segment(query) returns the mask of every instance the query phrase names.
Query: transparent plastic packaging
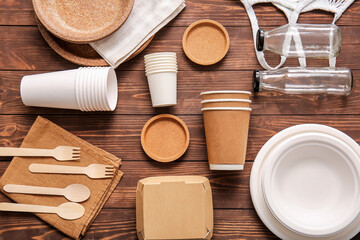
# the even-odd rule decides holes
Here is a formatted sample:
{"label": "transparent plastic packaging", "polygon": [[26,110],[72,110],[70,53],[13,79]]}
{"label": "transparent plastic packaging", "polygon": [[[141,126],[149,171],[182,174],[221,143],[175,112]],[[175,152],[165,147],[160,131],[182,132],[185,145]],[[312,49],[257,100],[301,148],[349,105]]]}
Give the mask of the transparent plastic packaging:
{"label": "transparent plastic packaging", "polygon": [[351,93],[353,85],[353,78],[351,70],[347,68],[331,68],[329,67],[315,68],[287,67],[282,69],[272,70],[255,70],[253,78],[254,90],[255,92],[264,91],[275,91],[287,94],[322,94],[347,95]]}
{"label": "transparent plastic packaging", "polygon": [[269,31],[264,31],[263,29],[259,29],[257,35],[257,47],[258,51],[268,50],[279,55],[291,58],[292,57],[321,58],[330,58],[338,56],[341,49],[342,37],[340,28],[333,24],[296,24],[293,26],[287,24]]}

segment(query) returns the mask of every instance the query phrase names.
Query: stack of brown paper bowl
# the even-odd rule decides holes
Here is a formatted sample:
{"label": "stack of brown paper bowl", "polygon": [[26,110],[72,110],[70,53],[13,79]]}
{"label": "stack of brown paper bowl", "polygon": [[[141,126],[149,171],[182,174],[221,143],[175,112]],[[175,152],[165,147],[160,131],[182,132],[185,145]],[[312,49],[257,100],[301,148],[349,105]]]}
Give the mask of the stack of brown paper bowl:
{"label": "stack of brown paper bowl", "polygon": [[250,109],[251,99],[250,101],[251,92],[245,91],[233,91],[227,90],[225,91],[210,91],[201,93],[202,99],[202,109],[204,121],[208,158],[210,170],[243,170],[245,162],[247,145],[248,133],[251,108]]}

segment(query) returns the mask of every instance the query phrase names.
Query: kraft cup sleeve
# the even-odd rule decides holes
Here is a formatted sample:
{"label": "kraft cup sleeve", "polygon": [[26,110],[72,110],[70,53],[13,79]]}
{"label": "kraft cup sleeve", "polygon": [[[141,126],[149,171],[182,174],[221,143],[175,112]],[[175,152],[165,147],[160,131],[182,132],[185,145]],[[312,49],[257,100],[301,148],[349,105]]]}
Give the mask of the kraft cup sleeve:
{"label": "kraft cup sleeve", "polygon": [[209,111],[203,111],[204,125],[205,129],[206,141],[209,164],[244,164],[245,162],[247,144],[248,134],[250,115],[250,111],[242,110],[211,110]]}

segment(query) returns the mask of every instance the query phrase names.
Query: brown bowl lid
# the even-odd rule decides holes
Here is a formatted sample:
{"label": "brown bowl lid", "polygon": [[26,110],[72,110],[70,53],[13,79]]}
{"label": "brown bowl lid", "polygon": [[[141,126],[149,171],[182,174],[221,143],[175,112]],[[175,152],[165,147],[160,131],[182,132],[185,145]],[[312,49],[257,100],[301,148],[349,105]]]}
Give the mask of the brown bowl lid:
{"label": "brown bowl lid", "polygon": [[182,45],[183,43],[183,49],[188,58],[194,62],[201,65],[211,65],[216,63],[220,61],[227,54],[230,44],[229,36],[227,31],[221,24],[217,22],[212,20],[204,19],[205,20],[200,20],[193,23],[187,28],[183,36]]}
{"label": "brown bowl lid", "polygon": [[64,40],[76,43],[87,43],[101,39],[109,35],[115,31],[125,22],[131,11],[134,4],[134,0],[75,0],[71,1],[53,0],[33,0],[33,4],[36,15],[48,30],[58,37]]}
{"label": "brown bowl lid", "polygon": [[[68,42],[58,38],[49,32],[40,21],[36,18],[37,25],[41,34],[44,39],[52,49],[62,57],[67,60],[73,63],[83,66],[110,66],[89,44],[79,44]],[[126,61],[130,60],[141,52],[149,45],[152,40],[154,36],[147,41],[135,52],[129,57]]]}
{"label": "brown bowl lid", "polygon": [[170,162],[175,160],[181,157],[186,151],[189,145],[190,137],[188,129],[184,122],[179,118],[173,115],[169,114],[160,114],[150,119],[144,126],[141,133],[141,143],[144,150],[147,155],[151,158],[159,162]]}

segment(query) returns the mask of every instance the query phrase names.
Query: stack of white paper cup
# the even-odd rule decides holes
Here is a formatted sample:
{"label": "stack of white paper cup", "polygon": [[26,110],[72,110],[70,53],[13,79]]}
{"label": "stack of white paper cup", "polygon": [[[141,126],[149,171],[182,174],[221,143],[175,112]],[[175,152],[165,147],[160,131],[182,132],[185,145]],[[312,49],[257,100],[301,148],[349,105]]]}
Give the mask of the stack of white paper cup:
{"label": "stack of white paper cup", "polygon": [[118,95],[118,91],[116,74],[113,68],[107,67],[87,67],[72,70],[48,73],[24,76],[21,82],[20,90],[23,103],[27,106],[48,107],[54,108],[75,109],[83,111],[112,111],[116,108]]}
{"label": "stack of white paper cup", "polygon": [[177,62],[176,53],[172,52],[161,52],[157,53],[149,54],[144,56],[145,62],[145,70],[148,81],[152,102],[153,107],[164,107],[176,105],[177,101]]}

